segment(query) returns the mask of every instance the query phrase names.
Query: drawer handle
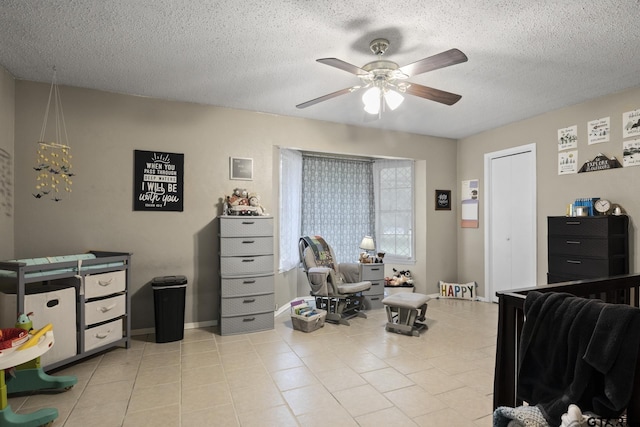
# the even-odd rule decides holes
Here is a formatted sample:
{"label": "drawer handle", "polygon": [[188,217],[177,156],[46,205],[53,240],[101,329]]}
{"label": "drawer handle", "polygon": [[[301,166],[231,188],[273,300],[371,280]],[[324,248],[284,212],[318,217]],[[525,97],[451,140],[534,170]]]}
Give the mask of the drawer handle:
{"label": "drawer handle", "polygon": [[251,225],[255,223],[254,221],[243,221],[242,224],[245,225]]}
{"label": "drawer handle", "polygon": [[574,244],[579,245],[582,243],[579,241],[572,241],[568,240],[567,239],[566,244]]}
{"label": "drawer handle", "polygon": [[581,264],[581,261],[577,260],[566,260],[567,263],[574,264]]}
{"label": "drawer handle", "polygon": [[378,300],[381,298],[377,297],[376,297],[369,298],[373,301]]}
{"label": "drawer handle", "polygon": [[250,240],[245,241],[242,241],[243,244],[251,244],[255,243],[255,240]]}
{"label": "drawer handle", "polygon": [[110,279],[106,281],[98,280],[98,284],[101,286],[108,286],[112,283],[113,279],[112,277],[111,279]]}
{"label": "drawer handle", "polygon": [[111,310],[116,307],[116,305],[118,304],[114,303],[108,306],[102,306],[97,308],[97,311],[102,311],[100,312],[105,313]]}
{"label": "drawer handle", "polygon": [[378,286],[381,284],[379,283],[372,283],[371,286]]}
{"label": "drawer handle", "polygon": [[256,280],[245,280],[244,279],[243,284],[252,284],[256,283]]}
{"label": "drawer handle", "polygon": [[254,262],[254,259],[243,259],[242,262]]}
{"label": "drawer handle", "polygon": [[251,317],[253,318],[245,318],[244,317],[243,322],[251,322],[255,320],[255,317]]}
{"label": "drawer handle", "polygon": [[581,221],[566,221],[566,224],[569,225],[580,225],[581,223]]}
{"label": "drawer handle", "polygon": [[97,333],[96,332],[95,337],[99,339],[104,339],[108,337],[112,331],[110,330],[109,330],[105,333]]}
{"label": "drawer handle", "polygon": [[256,301],[254,297],[253,299],[247,299],[243,300],[243,303],[254,303]]}
{"label": "drawer handle", "polygon": [[380,268],[371,268],[371,271],[380,271]]}

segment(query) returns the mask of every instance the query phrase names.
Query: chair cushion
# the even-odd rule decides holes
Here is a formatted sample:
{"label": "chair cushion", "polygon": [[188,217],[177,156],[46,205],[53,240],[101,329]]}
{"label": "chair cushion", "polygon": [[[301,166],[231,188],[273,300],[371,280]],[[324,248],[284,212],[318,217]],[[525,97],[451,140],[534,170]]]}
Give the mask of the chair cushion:
{"label": "chair cushion", "polygon": [[359,292],[365,291],[371,288],[371,282],[367,281],[351,283],[342,283],[337,286],[340,294],[351,294]]}
{"label": "chair cushion", "polygon": [[424,304],[430,300],[430,297],[426,295],[418,293],[398,293],[389,296],[383,299],[382,302],[384,305],[388,305],[394,307],[412,309],[418,309]]}

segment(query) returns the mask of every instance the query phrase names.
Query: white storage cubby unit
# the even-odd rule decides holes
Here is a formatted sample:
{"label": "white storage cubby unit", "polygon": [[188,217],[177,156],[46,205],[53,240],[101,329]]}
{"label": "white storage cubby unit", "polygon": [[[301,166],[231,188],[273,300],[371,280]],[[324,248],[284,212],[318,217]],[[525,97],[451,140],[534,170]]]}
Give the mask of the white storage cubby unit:
{"label": "white storage cubby unit", "polygon": [[238,334],[273,329],[275,302],[274,291],[273,216],[220,216],[220,275],[221,279],[220,318],[220,335]]}
{"label": "white storage cubby unit", "polygon": [[0,303],[2,327],[10,327],[15,324],[18,313],[34,312],[33,319],[34,329],[52,323],[56,341],[54,349],[43,356],[42,365],[45,370],[51,370],[117,346],[129,348],[131,324],[130,315],[130,295],[129,288],[131,253],[91,251],[95,258],[79,261],[64,261],[29,265],[25,262],[15,261],[0,262],[0,270],[4,273],[0,278],[0,288],[5,294],[0,296]]}

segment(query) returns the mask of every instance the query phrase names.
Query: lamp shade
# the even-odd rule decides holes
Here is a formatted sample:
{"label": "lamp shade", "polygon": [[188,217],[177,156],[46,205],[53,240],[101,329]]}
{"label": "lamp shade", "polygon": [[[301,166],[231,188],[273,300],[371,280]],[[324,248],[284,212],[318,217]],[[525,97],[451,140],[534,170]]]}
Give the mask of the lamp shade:
{"label": "lamp shade", "polygon": [[364,104],[364,109],[367,113],[372,114],[378,114],[380,109],[380,101],[381,91],[379,87],[373,86],[365,91],[362,97],[362,100]]}
{"label": "lamp shade", "polygon": [[403,102],[404,98],[401,94],[393,90],[389,89],[388,89],[384,91],[384,98],[387,104],[391,110],[394,110]]}
{"label": "lamp shade", "polygon": [[373,238],[370,236],[365,236],[362,240],[360,244],[360,247],[362,250],[371,251],[375,250],[375,246]]}

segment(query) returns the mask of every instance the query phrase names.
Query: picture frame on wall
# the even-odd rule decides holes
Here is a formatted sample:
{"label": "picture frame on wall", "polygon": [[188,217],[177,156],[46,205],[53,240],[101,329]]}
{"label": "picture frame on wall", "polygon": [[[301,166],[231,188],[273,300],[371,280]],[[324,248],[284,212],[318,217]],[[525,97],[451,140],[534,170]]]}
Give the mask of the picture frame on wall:
{"label": "picture frame on wall", "polygon": [[230,180],[246,180],[250,181],[253,180],[253,159],[251,158],[230,157]]}
{"label": "picture frame on wall", "polygon": [[435,210],[451,210],[451,190],[435,190]]}

